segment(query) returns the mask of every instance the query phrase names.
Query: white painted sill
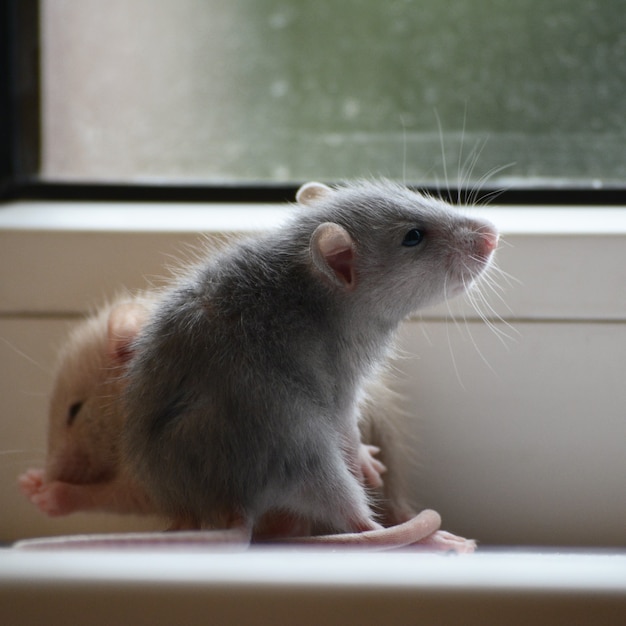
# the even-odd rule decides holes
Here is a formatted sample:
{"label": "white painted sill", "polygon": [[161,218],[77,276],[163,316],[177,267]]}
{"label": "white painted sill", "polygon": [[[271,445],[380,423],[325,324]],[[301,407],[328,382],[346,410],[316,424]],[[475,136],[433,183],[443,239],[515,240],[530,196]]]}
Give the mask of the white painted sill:
{"label": "white painted sill", "polygon": [[6,624],[34,624],[61,625],[70,622],[88,625],[126,623],[137,622],[158,626],[168,624],[221,624],[327,626],[399,624],[437,625],[442,624],[485,625],[622,624],[626,616],[626,557],[622,555],[486,554],[460,558],[414,553],[382,553],[275,551],[260,551],[241,553],[80,553],[0,554],[0,619]]}
{"label": "white painted sill", "polygon": [[[144,287],[146,277],[152,279],[168,275],[163,266],[189,254],[189,246],[199,247],[199,233],[222,235],[248,233],[278,225],[294,208],[287,205],[210,204],[196,205],[169,203],[107,203],[19,202],[0,207],[0,314],[14,314],[19,312],[56,313],[83,311],[87,304],[123,287]],[[514,319],[626,320],[626,208],[491,207],[471,209],[494,222],[502,232],[503,242],[497,255],[499,266],[514,278],[514,285],[506,287],[506,280],[498,280],[505,289],[504,302],[494,302],[494,314]],[[450,311],[446,305],[427,312],[426,316],[445,317]],[[451,310],[472,316],[474,312],[456,301]]]}
{"label": "white painted sill", "polygon": [[[287,204],[202,203],[150,202],[141,203],[107,202],[61,202],[24,201],[10,203],[0,206],[0,230],[112,232],[246,232],[276,226],[295,208]],[[466,210],[495,221],[505,234],[584,235],[599,235],[603,234],[626,235],[626,207],[558,207],[524,206],[508,207],[491,205],[487,207],[474,207]]]}

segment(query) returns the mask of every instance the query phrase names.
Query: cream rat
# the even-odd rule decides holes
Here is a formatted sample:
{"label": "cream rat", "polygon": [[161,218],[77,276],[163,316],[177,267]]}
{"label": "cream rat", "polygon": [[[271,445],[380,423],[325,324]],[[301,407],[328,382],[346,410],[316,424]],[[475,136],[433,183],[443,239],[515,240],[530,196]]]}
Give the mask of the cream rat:
{"label": "cream rat", "polygon": [[[122,297],[107,305],[73,329],[60,353],[49,410],[47,463],[45,470],[30,469],[19,477],[20,487],[27,497],[43,512],[51,516],[59,516],[81,511],[143,514],[154,513],[154,507],[133,478],[132,473],[119,457],[119,434],[125,418],[121,400],[123,373],[132,350],[132,342],[156,301],[158,293],[154,292]],[[367,448],[374,454],[383,446],[383,455],[389,468],[382,486],[379,474],[387,469],[381,464],[375,464],[368,480],[371,487],[381,487],[377,500],[379,517],[388,526],[410,520],[414,514],[408,502],[408,486],[403,482],[402,461],[399,445],[397,400],[381,376],[369,384],[361,422],[365,442],[376,443],[378,447]],[[258,537],[271,532],[275,540],[280,532],[277,521],[270,516],[260,525]],[[467,550],[471,544],[460,539],[454,543],[454,549]],[[431,544],[444,538],[453,536],[439,531]],[[341,543],[349,543],[346,536],[341,536]],[[113,536],[106,541],[116,541]]]}
{"label": "cream rat", "polygon": [[59,354],[48,414],[48,443],[45,469],[30,469],[19,477],[20,488],[40,510],[51,516],[60,516],[79,511],[96,511],[143,514],[153,512],[154,508],[143,489],[137,485],[126,465],[120,461],[119,436],[125,418],[121,405],[122,374],[131,355],[131,345],[155,300],[157,294],[143,293],[135,296],[124,296],[107,305],[73,329]]}
{"label": "cream rat", "polygon": [[[331,532],[380,537],[386,532],[375,520],[368,496],[358,426],[362,399],[368,382],[374,378],[387,357],[399,323],[413,311],[465,291],[488,265],[499,238],[489,222],[463,216],[445,203],[387,181],[351,183],[331,188],[316,182],[305,185],[298,193],[299,204],[308,204],[281,228],[236,243],[181,275],[154,308],[133,345],[134,355],[128,366],[124,394],[127,417],[123,427],[122,445],[124,458],[160,513],[175,521],[179,528],[230,529],[249,539],[256,525],[267,512],[283,513],[287,519],[306,519]],[[436,514],[423,529],[425,537],[439,528]]]}

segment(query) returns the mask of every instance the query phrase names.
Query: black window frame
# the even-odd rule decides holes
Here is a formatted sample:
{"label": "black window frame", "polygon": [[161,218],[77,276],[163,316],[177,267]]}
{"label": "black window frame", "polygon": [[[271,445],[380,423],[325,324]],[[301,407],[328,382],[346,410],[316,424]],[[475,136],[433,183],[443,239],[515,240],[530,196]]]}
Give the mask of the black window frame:
{"label": "black window frame", "polygon": [[[0,196],[0,200],[101,201],[220,202],[270,203],[292,201],[301,181],[285,184],[234,183],[225,185],[203,184],[141,184],[69,183],[44,181],[39,176],[41,144],[40,139],[40,67],[39,60],[40,42],[39,25],[40,11],[39,0],[0,0]],[[486,185],[478,196],[478,202],[496,199],[499,205],[526,205],[611,206],[626,205],[626,180],[624,187],[523,187],[500,190]],[[470,190],[451,187],[446,189],[423,185],[420,189],[453,201],[465,201],[469,196]]]}

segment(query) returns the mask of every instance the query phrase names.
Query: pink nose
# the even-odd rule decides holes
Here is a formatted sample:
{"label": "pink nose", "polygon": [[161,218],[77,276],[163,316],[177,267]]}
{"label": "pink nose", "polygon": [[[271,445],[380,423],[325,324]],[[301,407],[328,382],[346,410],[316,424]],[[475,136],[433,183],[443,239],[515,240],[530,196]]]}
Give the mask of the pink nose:
{"label": "pink nose", "polygon": [[495,227],[487,221],[476,221],[472,224],[475,235],[474,242],[475,252],[480,256],[484,258],[488,258],[498,245],[499,234]]}
{"label": "pink nose", "polygon": [[485,253],[489,253],[495,250],[498,244],[499,238],[499,234],[494,230],[487,230],[483,228],[481,235],[483,245]]}

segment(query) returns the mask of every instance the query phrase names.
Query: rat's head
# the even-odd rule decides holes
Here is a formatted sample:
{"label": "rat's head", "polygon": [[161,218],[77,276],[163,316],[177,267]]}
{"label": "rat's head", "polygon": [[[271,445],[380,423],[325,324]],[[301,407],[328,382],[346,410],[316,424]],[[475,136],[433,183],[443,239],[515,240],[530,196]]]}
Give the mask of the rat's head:
{"label": "rat's head", "polygon": [[459,210],[440,200],[425,196],[389,181],[363,182],[331,188],[319,183],[308,183],[298,191],[298,203],[307,205],[310,224],[317,224],[310,240],[310,251],[314,266],[328,283],[362,306],[375,307],[377,314],[398,321],[413,311],[466,291],[489,264],[498,240],[498,234],[494,226],[485,220],[465,216]]}
{"label": "rat's head", "polygon": [[48,480],[59,480],[76,484],[97,482],[109,478],[116,472],[118,460],[118,435],[124,419],[121,397],[122,376],[131,355],[132,344],[147,314],[146,305],[140,301],[129,300],[107,307],[75,328],[68,338],[60,354],[49,410],[48,441],[46,476]]}

